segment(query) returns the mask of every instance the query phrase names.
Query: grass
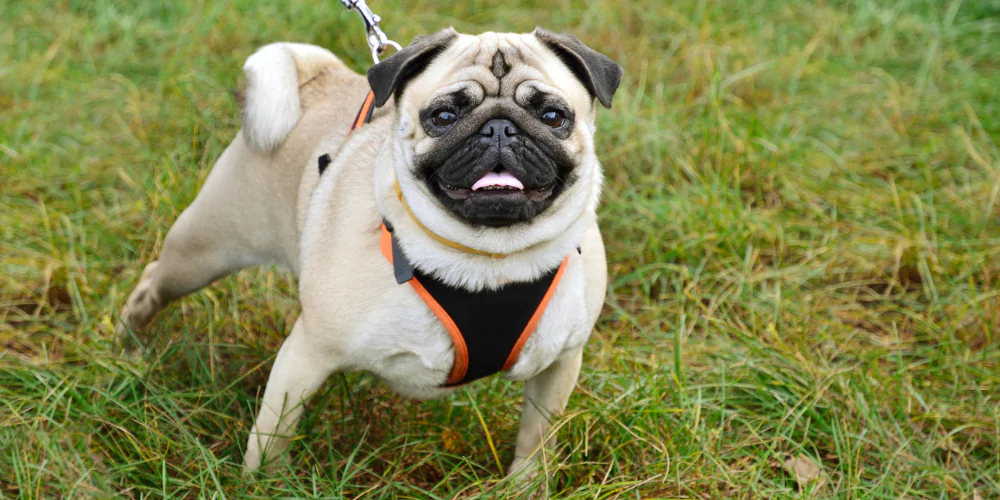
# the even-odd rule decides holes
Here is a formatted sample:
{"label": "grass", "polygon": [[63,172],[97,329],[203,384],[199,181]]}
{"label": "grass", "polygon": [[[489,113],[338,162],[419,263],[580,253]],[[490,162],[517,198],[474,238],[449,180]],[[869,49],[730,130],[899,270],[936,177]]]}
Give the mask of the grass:
{"label": "grass", "polygon": [[[452,24],[461,31],[551,29],[571,31],[624,64],[627,75],[611,112],[600,112],[598,143],[608,180],[601,212],[612,276],[606,310],[586,350],[583,374],[558,431],[562,444],[550,467],[549,489],[561,498],[1000,498],[1000,84],[1000,1],[916,0],[551,2],[386,0],[372,2],[390,35],[401,41]],[[501,463],[511,459],[520,398],[518,386],[491,378],[442,401],[415,404],[394,396],[369,375],[336,375],[309,407],[288,469],[251,483],[240,474],[242,451],[269,366],[297,311],[294,282],[270,268],[247,271],[173,305],[152,327],[165,347],[143,363],[117,359],[110,346],[113,324],[127,294],[239,125],[232,96],[242,62],[258,46],[276,40],[306,41],[333,48],[360,71],[369,64],[358,22],[336,2],[72,1],[30,2],[0,0],[0,404],[0,497],[308,496],[386,498],[504,497],[501,469],[487,443],[493,440]],[[796,475],[785,463],[815,464],[821,472]]]}

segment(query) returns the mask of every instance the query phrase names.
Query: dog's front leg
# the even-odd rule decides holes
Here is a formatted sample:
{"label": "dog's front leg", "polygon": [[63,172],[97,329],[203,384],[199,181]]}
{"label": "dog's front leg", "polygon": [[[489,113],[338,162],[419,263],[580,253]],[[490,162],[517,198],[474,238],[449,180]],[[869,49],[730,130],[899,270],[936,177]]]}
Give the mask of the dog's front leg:
{"label": "dog's front leg", "polygon": [[[549,432],[552,420],[561,415],[576,384],[582,362],[582,347],[574,351],[564,354],[545,370],[526,382],[520,427],[516,442],[515,457],[508,471],[508,475],[521,474],[527,477],[536,472],[538,465],[542,459],[542,442]],[[555,439],[553,435],[544,444],[545,450],[551,450],[555,445]]]}
{"label": "dog's front leg", "polygon": [[307,334],[300,316],[279,351],[269,377],[257,419],[249,438],[244,459],[246,471],[256,471],[266,459],[277,457],[287,449],[306,400],[312,395],[338,366],[338,356],[316,344]]}

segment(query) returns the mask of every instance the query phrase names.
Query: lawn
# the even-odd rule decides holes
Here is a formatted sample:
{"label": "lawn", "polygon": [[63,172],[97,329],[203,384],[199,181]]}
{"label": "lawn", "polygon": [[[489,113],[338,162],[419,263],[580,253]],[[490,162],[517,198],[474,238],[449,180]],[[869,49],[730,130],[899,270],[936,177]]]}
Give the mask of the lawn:
{"label": "lawn", "polygon": [[[611,111],[600,110],[597,147],[608,177],[600,213],[612,272],[604,313],[587,347],[581,379],[559,428],[560,448],[549,464],[547,488],[559,498],[861,498],[1000,499],[1000,0],[642,0],[613,2],[493,0],[459,2],[371,0],[390,36],[402,42],[449,25],[466,32],[531,30],[536,24],[573,33],[623,64],[627,73]],[[359,21],[335,0],[282,2],[228,1],[0,1],[0,498],[257,496],[400,498],[505,497],[501,468],[512,458],[521,387],[498,378],[481,381],[442,401],[419,403],[399,399],[369,374],[335,375],[309,406],[287,468],[251,482],[240,473],[242,452],[269,367],[298,310],[293,279],[274,269],[248,270],[174,304],[151,327],[159,347],[140,360],[119,359],[111,345],[117,314],[147,261],[154,259],[170,225],[195,195],[214,161],[240,127],[234,97],[243,62],[258,46],[281,39],[329,46],[360,72],[370,64]]]}

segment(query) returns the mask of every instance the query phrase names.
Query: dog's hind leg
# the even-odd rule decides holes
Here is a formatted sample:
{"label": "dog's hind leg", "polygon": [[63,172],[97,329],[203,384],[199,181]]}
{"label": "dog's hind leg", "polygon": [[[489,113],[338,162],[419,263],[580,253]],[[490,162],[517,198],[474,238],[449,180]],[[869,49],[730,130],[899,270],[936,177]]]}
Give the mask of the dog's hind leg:
{"label": "dog's hind leg", "polygon": [[158,259],[146,266],[139,283],[127,301],[121,313],[118,329],[119,341],[128,341],[131,333],[142,329],[150,319],[171,301],[196,291],[217,280],[246,267],[277,261],[295,271],[297,266],[297,238],[294,222],[294,198],[297,179],[280,182],[278,172],[268,171],[266,160],[246,146],[241,136],[237,137],[216,164],[195,200],[180,216],[167,235]]}
{"label": "dog's hind leg", "polygon": [[[329,51],[315,46],[287,43],[276,43],[263,47],[248,59],[244,67],[246,86],[242,95],[243,128],[217,162],[194,202],[185,210],[167,235],[159,259],[147,266],[137,287],[122,310],[118,331],[120,341],[128,339],[131,333],[145,326],[151,318],[171,301],[198,290],[216,280],[246,267],[276,261],[298,274],[297,200],[304,165],[324,130],[341,122],[345,135],[351,112],[333,110],[338,120],[327,119],[322,112],[303,117],[303,111],[329,100],[329,95],[363,79],[349,70]],[[303,119],[306,126],[298,126]]]}

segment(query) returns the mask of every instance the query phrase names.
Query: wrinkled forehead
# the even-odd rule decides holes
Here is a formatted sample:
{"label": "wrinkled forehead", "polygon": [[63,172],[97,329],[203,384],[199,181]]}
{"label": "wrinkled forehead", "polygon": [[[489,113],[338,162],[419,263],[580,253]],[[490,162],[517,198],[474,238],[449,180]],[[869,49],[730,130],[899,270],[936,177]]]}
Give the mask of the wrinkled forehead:
{"label": "wrinkled forehead", "polygon": [[465,89],[482,97],[498,97],[517,98],[528,92],[541,91],[555,94],[569,102],[577,110],[589,109],[590,97],[586,89],[564,63],[532,34],[502,33],[487,32],[480,35],[459,35],[451,45],[436,58],[428,68],[415,78],[407,97],[414,104],[419,106],[440,94],[457,92]]}

